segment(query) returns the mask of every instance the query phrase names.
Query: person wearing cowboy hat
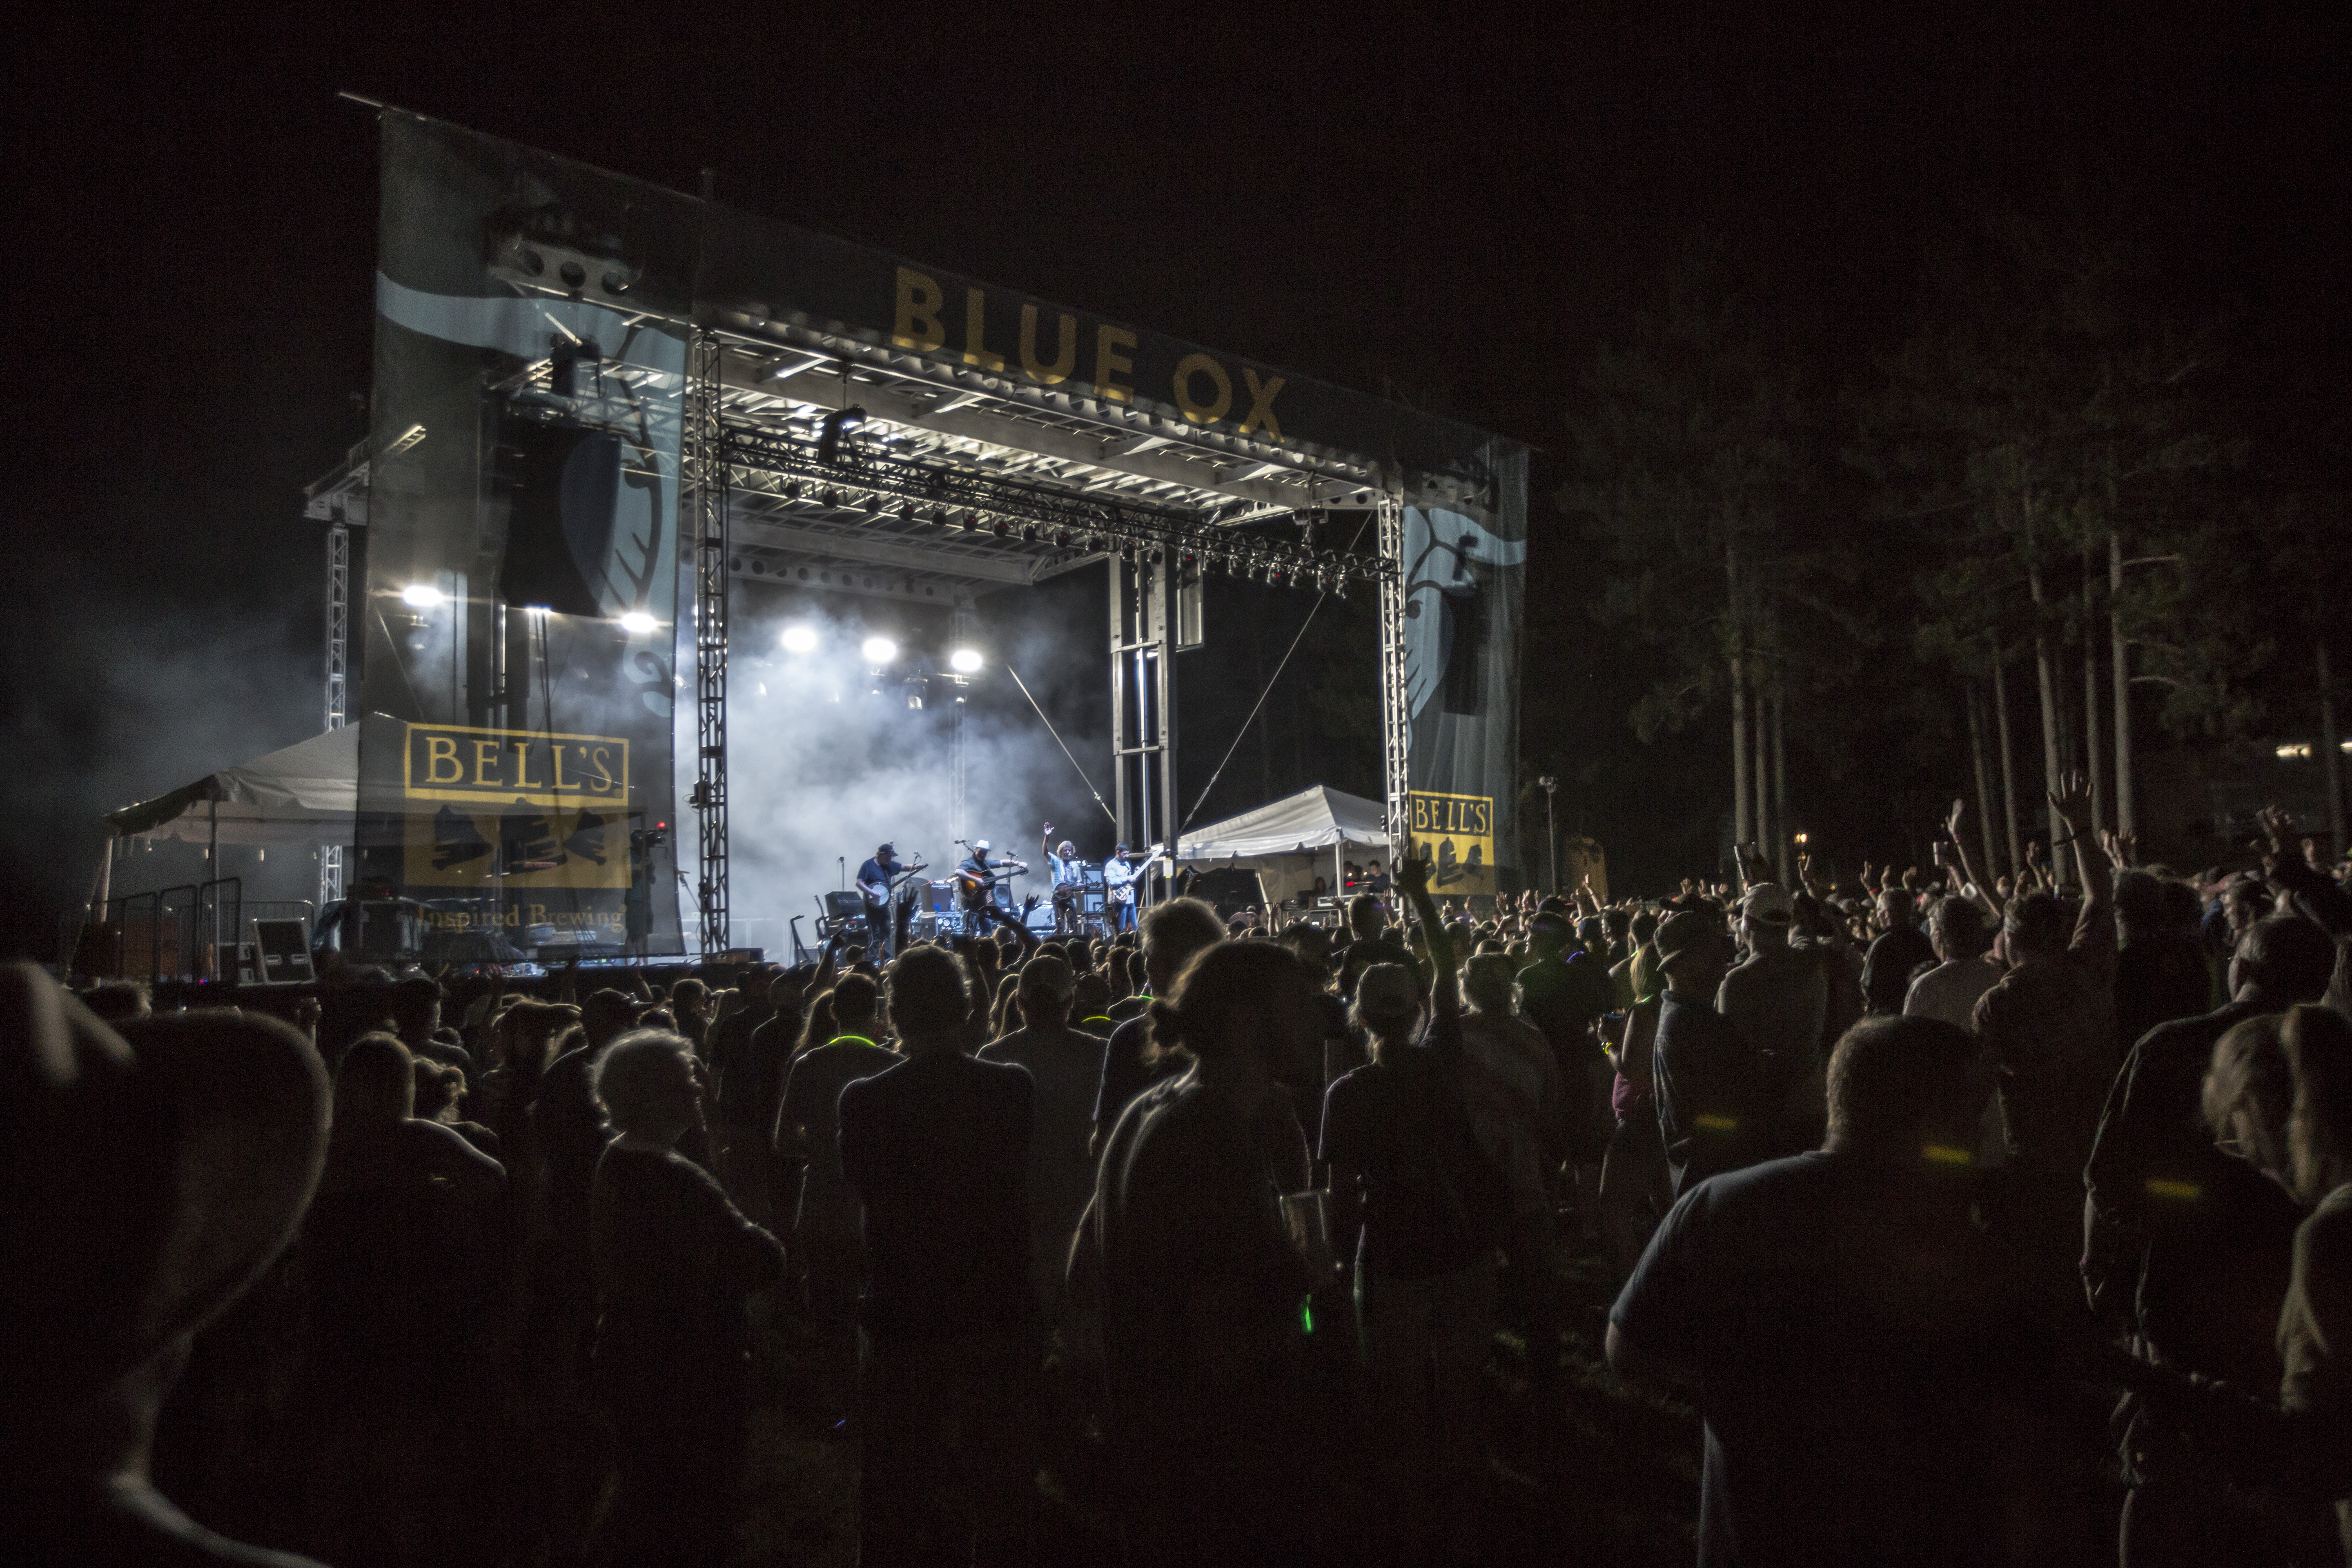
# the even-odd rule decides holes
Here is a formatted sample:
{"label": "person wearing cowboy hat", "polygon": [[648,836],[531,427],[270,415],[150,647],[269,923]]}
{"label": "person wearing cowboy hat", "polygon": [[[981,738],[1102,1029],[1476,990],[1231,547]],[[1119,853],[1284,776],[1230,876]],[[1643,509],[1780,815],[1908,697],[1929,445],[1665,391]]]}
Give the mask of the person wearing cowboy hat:
{"label": "person wearing cowboy hat", "polygon": [[159,1413],[197,1331],[239,1298],[289,1243],[317,1187],[326,1153],[330,1098],[324,1066],[308,1040],[276,1020],[223,1011],[123,1021],[110,1028],[30,963],[0,965],[0,1254],[10,1261],[0,1279],[13,1352],[0,1363],[0,1426],[10,1499],[0,1537],[11,1561],[88,1565],[216,1563],[314,1568],[308,1559],[231,1542],[191,1520],[153,1488],[148,1465]]}

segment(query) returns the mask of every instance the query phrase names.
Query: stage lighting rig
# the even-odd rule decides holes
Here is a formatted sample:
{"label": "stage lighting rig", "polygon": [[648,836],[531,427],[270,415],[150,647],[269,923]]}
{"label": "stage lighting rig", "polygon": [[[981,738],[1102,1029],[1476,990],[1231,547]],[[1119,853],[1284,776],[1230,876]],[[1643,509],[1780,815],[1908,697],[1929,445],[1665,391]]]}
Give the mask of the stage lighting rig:
{"label": "stage lighting rig", "polygon": [[955,649],[950,656],[950,668],[958,674],[968,676],[976,674],[982,668],[983,657],[978,650],[968,647]]}
{"label": "stage lighting rig", "polygon": [[878,635],[866,637],[861,645],[861,654],[869,665],[878,666],[888,664],[898,657],[898,648],[892,639]]}
{"label": "stage lighting rig", "polygon": [[635,635],[649,634],[656,629],[658,623],[651,614],[642,611],[630,611],[618,617],[619,623],[624,629]]}

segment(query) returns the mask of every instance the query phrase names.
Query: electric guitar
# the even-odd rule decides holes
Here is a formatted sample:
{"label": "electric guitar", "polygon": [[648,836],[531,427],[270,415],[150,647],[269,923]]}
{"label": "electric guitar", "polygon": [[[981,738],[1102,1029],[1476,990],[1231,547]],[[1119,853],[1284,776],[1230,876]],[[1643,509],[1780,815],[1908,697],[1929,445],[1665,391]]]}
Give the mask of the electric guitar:
{"label": "electric guitar", "polygon": [[927,862],[919,857],[917,860],[881,883],[861,880],[856,884],[868,908],[878,910],[887,907],[892,895],[903,882],[926,868]]}

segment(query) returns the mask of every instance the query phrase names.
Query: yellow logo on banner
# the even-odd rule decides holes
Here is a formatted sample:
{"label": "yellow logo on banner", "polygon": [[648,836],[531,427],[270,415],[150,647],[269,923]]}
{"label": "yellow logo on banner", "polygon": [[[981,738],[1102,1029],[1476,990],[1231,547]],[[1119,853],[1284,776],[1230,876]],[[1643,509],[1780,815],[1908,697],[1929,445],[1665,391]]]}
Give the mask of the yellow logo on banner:
{"label": "yellow logo on banner", "polygon": [[467,803],[479,805],[520,800],[551,808],[605,805],[623,810],[628,798],[629,744],[621,738],[413,723],[406,726],[403,776],[404,789],[412,799]]}
{"label": "yellow logo on banner", "polygon": [[1433,866],[1431,891],[1443,895],[1493,894],[1496,884],[1493,798],[1414,791],[1408,794],[1408,853],[1429,859]]}
{"label": "yellow logo on banner", "polygon": [[404,787],[412,807],[404,814],[404,877],[408,885],[477,889],[626,889],[629,885],[627,743],[623,738],[410,724],[404,756]]}

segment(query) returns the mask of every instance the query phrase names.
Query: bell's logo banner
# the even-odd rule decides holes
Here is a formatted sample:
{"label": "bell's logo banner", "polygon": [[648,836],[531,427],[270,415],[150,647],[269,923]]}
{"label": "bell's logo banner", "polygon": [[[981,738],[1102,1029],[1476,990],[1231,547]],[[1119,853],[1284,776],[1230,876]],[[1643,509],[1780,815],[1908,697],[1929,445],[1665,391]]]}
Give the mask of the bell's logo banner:
{"label": "bell's logo banner", "polygon": [[408,798],[478,805],[520,802],[550,808],[603,805],[618,814],[625,811],[629,796],[629,742],[617,737],[537,732],[414,723],[407,725],[403,783]]}
{"label": "bell's logo banner", "polygon": [[1409,826],[1407,853],[1432,862],[1431,890],[1439,895],[1493,894],[1496,890],[1495,803],[1492,797],[1412,791],[1408,795]]}
{"label": "bell's logo banner", "polygon": [[411,885],[480,889],[625,889],[631,884],[628,854],[628,742],[614,737],[414,724],[407,726],[404,788],[409,801],[404,837],[404,879]]}

